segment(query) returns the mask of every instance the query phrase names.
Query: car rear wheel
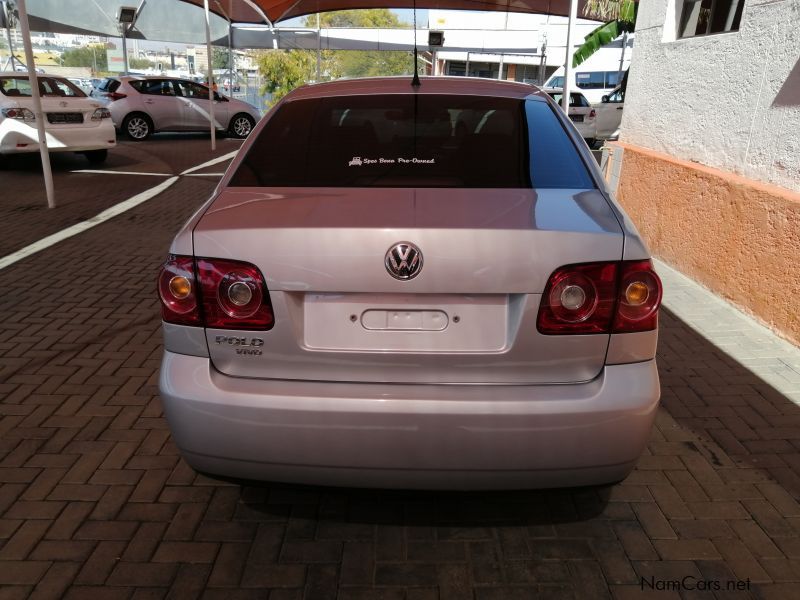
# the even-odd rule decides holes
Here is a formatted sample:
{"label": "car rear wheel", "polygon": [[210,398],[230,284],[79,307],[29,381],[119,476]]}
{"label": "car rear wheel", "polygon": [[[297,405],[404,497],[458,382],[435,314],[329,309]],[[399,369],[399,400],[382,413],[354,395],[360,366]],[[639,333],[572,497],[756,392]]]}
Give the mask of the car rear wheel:
{"label": "car rear wheel", "polygon": [[89,163],[94,165],[101,164],[105,162],[107,158],[108,152],[105,148],[100,150],[88,151],[84,153]]}
{"label": "car rear wheel", "polygon": [[255,121],[251,116],[244,113],[236,114],[231,121],[229,127],[230,134],[241,139],[246,138],[250,133],[255,125]]}
{"label": "car rear wheel", "polygon": [[123,131],[127,134],[129,138],[135,141],[142,141],[148,138],[152,134],[153,126],[151,120],[145,115],[141,113],[134,113],[125,117],[122,126]]}

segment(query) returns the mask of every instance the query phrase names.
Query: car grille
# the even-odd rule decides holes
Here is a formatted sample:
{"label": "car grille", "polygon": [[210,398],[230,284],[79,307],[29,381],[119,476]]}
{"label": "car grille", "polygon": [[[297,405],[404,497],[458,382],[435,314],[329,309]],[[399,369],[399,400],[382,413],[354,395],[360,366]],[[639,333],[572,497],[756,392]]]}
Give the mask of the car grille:
{"label": "car grille", "polygon": [[569,118],[574,122],[584,122],[584,115],[569,115]]}
{"label": "car grille", "polygon": [[83,113],[79,112],[49,112],[47,115],[48,122],[52,124],[70,124],[83,123],[84,121]]}

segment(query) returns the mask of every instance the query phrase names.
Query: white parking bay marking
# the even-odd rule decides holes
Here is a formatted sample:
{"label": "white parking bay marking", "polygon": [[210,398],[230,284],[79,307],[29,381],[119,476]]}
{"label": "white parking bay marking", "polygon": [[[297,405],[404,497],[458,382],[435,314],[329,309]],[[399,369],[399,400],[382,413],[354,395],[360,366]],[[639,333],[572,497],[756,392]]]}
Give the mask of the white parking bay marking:
{"label": "white parking bay marking", "polygon": [[220,177],[224,175],[224,173],[191,173],[186,175],[192,177],[196,177],[211,176]]}
{"label": "white parking bay marking", "polygon": [[197,166],[193,167],[182,172],[181,175],[187,175],[194,172],[202,169],[219,163],[224,162],[235,157],[238,151],[238,150],[224,155]]}
{"label": "white parking bay marking", "polygon": [[0,270],[5,268],[27,257],[87,230],[131,209],[163,192],[178,180],[178,176],[173,176],[156,186],[138,194],[108,209],[85,221],[78,223],[68,228],[44,238],[13,253],[0,258]]}
{"label": "white parking bay marking", "polygon": [[[146,173],[94,170],[82,170],[77,172],[101,174],[142,175],[164,176],[169,178],[161,183],[105,210],[90,219],[76,224],[61,231],[46,237],[6,256],[0,257],[0,270],[5,268],[19,261],[113,218],[155,197],[170,187],[183,175],[189,175],[196,171],[232,159],[238,151],[234,151],[183,171],[179,176],[171,176],[165,173]],[[224,173],[206,174],[197,174],[194,176],[220,176]]]}
{"label": "white parking bay marking", "polygon": [[119,171],[105,170],[97,170],[86,169],[82,170],[75,170],[70,172],[77,173],[102,174],[136,175],[145,176],[158,176],[169,177],[172,175],[169,173],[162,173],[140,172]]}

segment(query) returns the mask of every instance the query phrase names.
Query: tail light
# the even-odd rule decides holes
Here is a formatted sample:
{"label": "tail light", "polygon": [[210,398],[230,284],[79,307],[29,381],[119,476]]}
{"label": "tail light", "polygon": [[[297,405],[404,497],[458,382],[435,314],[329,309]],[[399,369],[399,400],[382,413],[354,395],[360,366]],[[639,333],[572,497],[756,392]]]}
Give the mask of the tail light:
{"label": "tail light", "polygon": [[109,100],[114,101],[128,97],[127,96],[127,94],[115,92],[108,92],[104,94]]}
{"label": "tail light", "polygon": [[107,118],[111,118],[111,114],[109,110],[105,108],[97,108],[93,113],[91,117],[91,121],[99,121]]}
{"label": "tail light", "polygon": [[620,289],[618,305],[612,330],[613,333],[620,333],[652,330],[657,327],[658,319],[658,310],[662,297],[662,283],[652,267],[651,260],[623,262],[620,279]]}
{"label": "tail light", "polygon": [[20,120],[27,122],[35,121],[35,116],[33,112],[26,108],[8,108],[0,110],[0,112],[4,117]]}
{"label": "tail light", "polygon": [[171,255],[162,267],[158,279],[158,288],[162,306],[162,319],[167,322],[184,325],[201,325],[201,320],[199,310],[193,260],[191,257]]}
{"label": "tail light", "polygon": [[556,270],[550,277],[544,291],[537,319],[537,328],[540,333],[552,335],[573,334],[622,333],[653,330],[657,327],[657,317],[662,295],[662,288],[660,280],[653,270],[651,262],[647,260],[580,264],[567,266]]}
{"label": "tail light", "polygon": [[265,281],[257,267],[245,262],[171,255],[162,267],[159,276],[159,294],[161,299],[163,320],[170,323],[226,329],[265,330],[271,329],[274,324],[273,312]]}
{"label": "tail light", "polygon": [[589,119],[592,119],[596,117],[596,110],[592,108],[589,114]]}

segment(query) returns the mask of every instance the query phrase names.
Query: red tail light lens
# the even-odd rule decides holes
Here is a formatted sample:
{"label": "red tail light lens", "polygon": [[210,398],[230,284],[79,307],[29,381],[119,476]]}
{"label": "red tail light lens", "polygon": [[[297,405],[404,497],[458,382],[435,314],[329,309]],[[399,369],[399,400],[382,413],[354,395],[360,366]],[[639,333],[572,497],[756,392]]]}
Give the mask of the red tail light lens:
{"label": "red tail light lens", "polygon": [[165,322],[184,325],[201,325],[201,320],[198,305],[193,261],[192,257],[170,255],[160,270],[158,280],[158,290],[162,305],[162,317]]}
{"label": "red tail light lens", "polygon": [[274,317],[265,281],[257,267],[245,262],[217,259],[197,258],[197,273],[200,284],[200,292],[205,323],[207,327],[225,329],[266,330],[271,329],[274,324]]}
{"label": "red tail light lens", "polygon": [[596,117],[596,113],[595,109],[592,109],[589,114],[589,118],[592,119]]}
{"label": "red tail light lens", "polygon": [[109,92],[105,94],[107,98],[113,101],[119,100],[127,97],[127,95],[123,93],[113,92]]}
{"label": "red tail light lens", "polygon": [[537,329],[544,334],[587,334],[608,332],[614,313],[614,306],[616,299],[617,263],[593,263],[563,267],[552,273],[543,294],[537,320]]}
{"label": "red tail light lens", "polygon": [[633,261],[623,262],[620,278],[619,295],[618,305],[612,330],[613,334],[639,331],[647,331],[656,329],[658,322],[658,310],[662,297],[662,283],[653,269],[651,261],[646,261]]}
{"label": "red tail light lens", "polygon": [[230,260],[198,258],[170,255],[160,271],[158,281],[158,288],[162,306],[162,317],[165,322],[183,325],[203,326],[223,329],[268,330],[274,326],[274,316],[265,280],[257,267],[248,263]]}
{"label": "red tail light lens", "polygon": [[567,334],[625,333],[654,330],[657,326],[658,310],[662,296],[662,288],[660,280],[653,270],[651,262],[647,260],[581,264],[566,266],[558,269],[550,276],[542,297],[537,320],[537,328],[540,333],[551,335]]}

